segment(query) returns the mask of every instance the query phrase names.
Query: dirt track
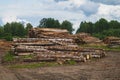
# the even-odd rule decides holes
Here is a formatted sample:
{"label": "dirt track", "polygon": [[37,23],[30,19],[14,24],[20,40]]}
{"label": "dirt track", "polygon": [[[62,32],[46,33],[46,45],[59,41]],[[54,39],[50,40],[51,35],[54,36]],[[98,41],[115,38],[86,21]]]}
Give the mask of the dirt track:
{"label": "dirt track", "polygon": [[[120,52],[107,52],[107,57],[97,60],[91,61],[84,63],[78,64],[80,65],[68,66],[52,67],[45,67],[33,69],[8,69],[3,66],[0,63],[0,80],[120,80]],[[0,53],[1,55],[5,52],[0,49]]]}

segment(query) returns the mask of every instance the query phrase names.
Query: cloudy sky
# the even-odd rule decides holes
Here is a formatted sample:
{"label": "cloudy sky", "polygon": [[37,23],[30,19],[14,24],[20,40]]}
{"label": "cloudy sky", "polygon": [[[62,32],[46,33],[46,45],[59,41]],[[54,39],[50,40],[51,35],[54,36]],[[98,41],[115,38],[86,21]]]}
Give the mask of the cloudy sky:
{"label": "cloudy sky", "polygon": [[116,20],[120,21],[120,0],[0,0],[0,25],[2,25],[6,23],[7,22],[17,21],[18,22],[24,22],[28,23],[29,21],[32,25],[36,26],[38,25],[40,20],[45,17],[46,18],[52,17],[53,18],[60,20],[61,23],[64,20],[68,20],[72,22],[74,26],[74,28],[78,28],[81,21],[90,21],[94,22],[100,19],[101,18],[106,18],[108,20]]}

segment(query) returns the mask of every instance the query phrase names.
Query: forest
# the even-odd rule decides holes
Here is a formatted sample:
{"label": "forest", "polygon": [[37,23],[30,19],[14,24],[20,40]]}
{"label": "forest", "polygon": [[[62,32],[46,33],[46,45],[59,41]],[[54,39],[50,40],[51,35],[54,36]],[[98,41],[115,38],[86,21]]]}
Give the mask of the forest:
{"label": "forest", "polygon": [[79,27],[79,28],[76,33],[82,32],[89,33],[92,35],[101,39],[103,39],[108,36],[111,36],[120,37],[120,22],[113,20],[112,20],[108,22],[106,19],[102,18],[100,19],[96,22],[95,23],[89,22],[85,22],[87,21],[81,22],[81,23]]}
{"label": "forest", "polygon": [[[79,27],[76,32],[76,34],[82,32],[88,33],[92,35],[92,36],[99,37],[97,38],[103,39],[108,36],[113,36],[120,37],[120,22],[119,22],[115,20],[107,21],[106,19],[102,18],[100,19],[96,22],[95,23],[91,22],[88,22],[84,21],[80,23]],[[12,40],[13,37],[26,37],[29,30],[29,29],[33,28],[33,27],[31,23],[27,23],[26,26],[24,24],[17,22],[14,22],[10,23],[6,23],[5,25],[1,26],[0,27],[0,39],[5,39],[9,41]],[[67,29],[71,35],[74,30],[73,27],[73,25],[70,21],[66,20],[61,23],[60,24],[59,20],[55,20],[54,18],[42,18],[44,19],[40,20],[39,25],[36,27],[43,28],[52,28]]]}

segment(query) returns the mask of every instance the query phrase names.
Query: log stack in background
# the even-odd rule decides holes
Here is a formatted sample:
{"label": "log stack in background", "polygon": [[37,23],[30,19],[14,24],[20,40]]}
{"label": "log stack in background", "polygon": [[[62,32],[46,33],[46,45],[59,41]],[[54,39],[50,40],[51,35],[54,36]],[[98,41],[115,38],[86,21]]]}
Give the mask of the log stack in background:
{"label": "log stack in background", "polygon": [[66,36],[69,37],[70,35],[67,30],[63,29],[59,29],[47,28],[34,28],[30,30],[28,35],[30,39],[31,38],[50,38],[48,39],[53,38],[65,38]]}
{"label": "log stack in background", "polygon": [[78,46],[78,42],[80,45],[80,43],[82,44],[85,42],[81,40],[83,39],[78,38],[75,36],[69,34],[67,30],[56,29],[42,28],[34,28],[29,31],[29,38],[15,38],[13,39],[13,43],[12,50],[13,50],[15,55],[19,57],[24,56],[28,56],[26,57],[25,57],[23,61],[54,61],[63,61],[63,62],[68,60],[72,60],[80,62],[82,61],[86,61],[86,60],[94,57],[96,58],[100,58],[104,56],[105,56],[105,54],[104,50],[100,49],[86,48],[81,48]]}
{"label": "log stack in background", "polygon": [[74,35],[76,36],[76,37],[80,39],[82,39],[82,41],[83,41],[87,44],[92,44],[99,45],[103,44],[101,40],[97,38],[92,36],[88,33],[79,33]]}
{"label": "log stack in background", "polygon": [[108,45],[108,47],[113,48],[119,48],[120,46],[120,38],[111,36],[106,38],[103,40],[104,43]]}

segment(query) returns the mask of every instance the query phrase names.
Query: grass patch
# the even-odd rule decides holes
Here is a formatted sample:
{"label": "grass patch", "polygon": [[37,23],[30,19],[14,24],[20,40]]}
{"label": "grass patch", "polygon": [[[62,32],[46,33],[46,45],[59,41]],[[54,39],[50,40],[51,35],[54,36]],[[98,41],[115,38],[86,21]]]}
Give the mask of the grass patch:
{"label": "grass patch", "polygon": [[73,60],[69,60],[65,62],[70,65],[75,65],[77,62]]}
{"label": "grass patch", "polygon": [[[7,67],[12,68],[35,68],[46,67],[50,67],[61,66],[59,63],[55,62],[36,62],[34,63],[27,63],[17,64],[13,64],[7,65]],[[73,60],[68,60],[68,62],[67,60],[65,64],[61,64],[64,66],[69,65],[73,65],[77,64],[77,62]]]}
{"label": "grass patch", "polygon": [[46,67],[58,66],[59,64],[55,62],[40,62],[38,63],[32,63],[20,64],[10,65],[7,67],[12,68],[33,68]]}
{"label": "grass patch", "polygon": [[12,52],[13,51],[8,51],[5,55],[5,57],[4,55],[2,60],[5,62],[10,62],[14,61],[14,56]]}

